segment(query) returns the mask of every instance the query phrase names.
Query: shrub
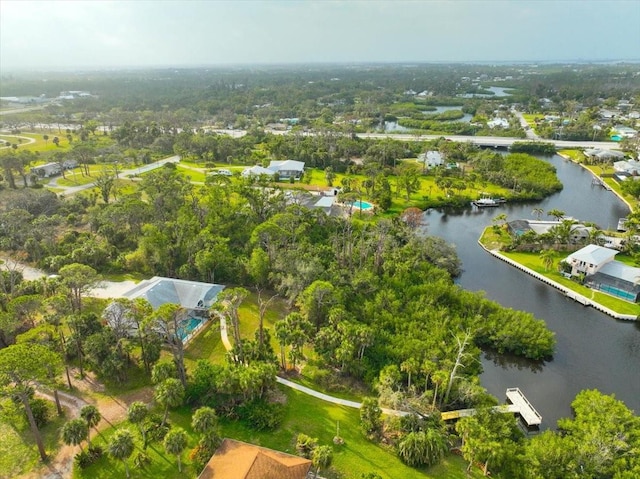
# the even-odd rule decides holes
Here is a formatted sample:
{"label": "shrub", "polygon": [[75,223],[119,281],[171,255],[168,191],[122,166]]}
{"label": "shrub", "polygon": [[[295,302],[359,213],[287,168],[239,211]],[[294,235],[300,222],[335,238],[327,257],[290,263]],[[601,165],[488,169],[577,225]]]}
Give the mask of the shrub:
{"label": "shrub", "polygon": [[[49,408],[49,402],[41,398],[33,398],[29,401],[34,418],[34,419],[38,428],[42,428],[44,426],[48,423],[50,417]],[[24,413],[27,420],[26,411]]]}
{"label": "shrub", "polygon": [[250,428],[261,431],[266,430],[272,430],[279,426],[283,419],[284,415],[284,408],[282,404],[274,403],[270,403],[262,399],[258,399],[239,407],[237,412],[240,417]]}

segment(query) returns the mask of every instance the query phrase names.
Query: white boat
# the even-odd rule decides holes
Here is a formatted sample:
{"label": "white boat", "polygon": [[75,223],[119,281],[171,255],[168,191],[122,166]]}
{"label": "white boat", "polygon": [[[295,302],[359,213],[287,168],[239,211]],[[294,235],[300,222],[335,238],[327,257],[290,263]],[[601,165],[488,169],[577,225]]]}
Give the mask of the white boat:
{"label": "white boat", "polygon": [[496,207],[500,205],[503,201],[498,200],[493,198],[481,198],[479,199],[474,201],[471,203],[478,207]]}

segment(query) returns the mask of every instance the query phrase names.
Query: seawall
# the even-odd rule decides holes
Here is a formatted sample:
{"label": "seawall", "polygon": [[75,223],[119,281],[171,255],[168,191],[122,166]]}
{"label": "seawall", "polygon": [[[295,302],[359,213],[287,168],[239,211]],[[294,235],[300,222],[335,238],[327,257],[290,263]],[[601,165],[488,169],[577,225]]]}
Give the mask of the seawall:
{"label": "seawall", "polygon": [[589,298],[588,298],[541,274],[534,271],[503,255],[498,250],[490,250],[483,245],[479,240],[478,243],[486,252],[535,278],[552,287],[562,292],[569,298],[574,300],[585,306],[590,306],[599,311],[616,319],[623,320],[628,320],[635,321],[638,316],[618,313]]}

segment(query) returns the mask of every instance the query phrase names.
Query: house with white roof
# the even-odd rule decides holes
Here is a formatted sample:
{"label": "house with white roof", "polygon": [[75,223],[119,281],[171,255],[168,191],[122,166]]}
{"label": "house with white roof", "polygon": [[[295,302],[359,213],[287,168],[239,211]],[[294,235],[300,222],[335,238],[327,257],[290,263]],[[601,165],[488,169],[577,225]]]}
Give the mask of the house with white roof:
{"label": "house with white roof", "polygon": [[612,129],[612,134],[617,135],[623,138],[633,138],[639,133],[635,129],[628,127],[624,125],[615,125]]}
{"label": "house with white roof", "polygon": [[267,176],[272,177],[277,173],[280,179],[290,179],[288,178],[300,179],[304,172],[305,163],[300,161],[291,160],[277,161],[270,161],[269,167],[265,168],[258,165],[245,169],[242,173],[242,177],[267,175]]}
{"label": "house with white roof", "polygon": [[624,160],[624,153],[615,150],[603,149],[584,149],[584,154],[593,160],[601,161],[618,160]]}
{"label": "house with white roof", "polygon": [[634,160],[624,160],[622,161],[618,161],[614,162],[613,167],[616,172],[622,172],[631,175],[635,176],[640,175],[640,161]]}
{"label": "house with white roof", "polygon": [[615,260],[614,258],[618,251],[609,248],[593,245],[589,245],[567,256],[565,262],[572,266],[571,275],[585,274],[584,284],[591,288],[631,302],[637,302],[640,296],[640,269]]}
{"label": "house with white roof", "polygon": [[305,164],[304,162],[292,160],[276,161],[275,160],[270,162],[268,169],[272,171],[272,174],[278,173],[279,177],[287,179],[292,178],[298,179],[301,178],[304,172]]}
{"label": "house with white roof", "polygon": [[264,175],[272,177],[275,172],[271,170],[258,165],[256,165],[251,167],[244,169],[241,174],[243,177],[258,176]]}
{"label": "house with white roof", "polygon": [[187,310],[197,313],[208,312],[209,308],[215,303],[218,294],[224,289],[223,285],[156,276],[148,280],[144,280],[122,295],[128,299],[145,298],[151,305],[155,309],[167,303],[177,304]]}
{"label": "house with white roof", "polygon": [[418,155],[418,162],[423,163],[426,168],[432,168],[443,165],[445,162],[443,155],[439,152],[434,150],[431,150],[424,153]]}

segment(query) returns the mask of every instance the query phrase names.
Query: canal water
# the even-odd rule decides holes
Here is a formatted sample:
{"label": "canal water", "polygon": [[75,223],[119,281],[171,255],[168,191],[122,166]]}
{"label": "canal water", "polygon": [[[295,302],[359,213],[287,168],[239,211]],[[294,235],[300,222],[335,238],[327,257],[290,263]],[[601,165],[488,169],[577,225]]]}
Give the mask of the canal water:
{"label": "canal water", "polygon": [[507,307],[531,312],[538,318],[545,320],[549,328],[556,333],[557,345],[553,360],[540,363],[484,353],[482,361],[484,371],[481,377],[481,384],[500,400],[504,400],[506,388],[519,387],[543,417],[543,428],[554,428],[558,419],[571,416],[570,403],[578,392],[584,389],[597,389],[607,394],[613,394],[640,415],[640,322],[617,321],[605,315],[566,298],[562,293],[536,280],[488,254],[478,245],[477,240],[485,227],[492,224],[492,219],[503,212],[509,219],[534,218],[532,211],[536,207],[545,210],[558,209],[577,219],[594,222],[603,228],[615,229],[618,218],[626,216],[629,208],[612,193],[591,184],[592,175],[580,167],[558,156],[546,159],[556,167],[558,176],[565,187],[562,191],[540,202],[514,205],[507,204],[497,208],[471,208],[455,213],[430,210],[425,213],[428,234],[442,237],[455,245],[463,264],[463,272],[457,281],[463,288],[474,291],[484,291],[487,297]]}

